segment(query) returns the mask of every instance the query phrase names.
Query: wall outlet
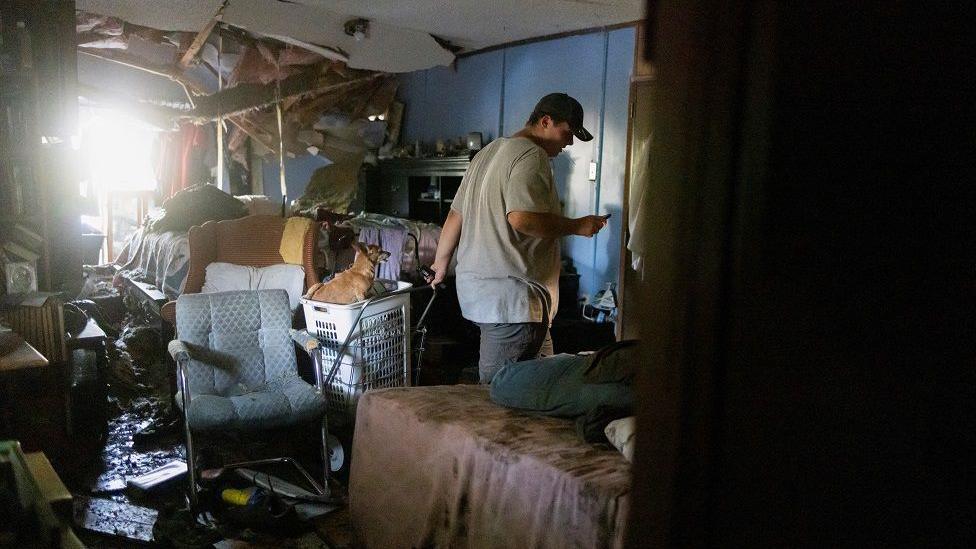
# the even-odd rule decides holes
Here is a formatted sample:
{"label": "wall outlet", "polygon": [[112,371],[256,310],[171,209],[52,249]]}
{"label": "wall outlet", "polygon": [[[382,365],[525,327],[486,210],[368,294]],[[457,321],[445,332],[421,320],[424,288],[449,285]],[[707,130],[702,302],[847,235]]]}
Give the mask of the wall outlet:
{"label": "wall outlet", "polygon": [[589,166],[589,174],[588,176],[590,181],[595,181],[597,176],[597,163],[594,161],[590,161]]}

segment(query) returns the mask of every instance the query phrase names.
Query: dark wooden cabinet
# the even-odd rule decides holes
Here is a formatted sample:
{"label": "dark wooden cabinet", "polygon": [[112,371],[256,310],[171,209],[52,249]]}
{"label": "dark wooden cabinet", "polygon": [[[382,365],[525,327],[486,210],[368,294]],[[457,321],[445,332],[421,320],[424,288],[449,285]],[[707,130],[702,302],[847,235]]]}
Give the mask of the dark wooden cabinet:
{"label": "dark wooden cabinet", "polygon": [[381,161],[378,167],[368,171],[363,192],[363,205],[367,211],[428,222],[442,224],[448,213],[454,197],[469,163],[467,156],[423,159],[394,159]]}

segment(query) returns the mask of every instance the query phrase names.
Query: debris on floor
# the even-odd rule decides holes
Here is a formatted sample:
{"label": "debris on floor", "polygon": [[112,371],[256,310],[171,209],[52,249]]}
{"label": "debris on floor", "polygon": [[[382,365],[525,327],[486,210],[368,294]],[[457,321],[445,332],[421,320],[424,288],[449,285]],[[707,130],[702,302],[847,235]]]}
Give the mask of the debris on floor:
{"label": "debris on floor", "polygon": [[[335,548],[348,546],[347,519],[338,519],[338,528],[322,526],[337,521],[331,517],[344,509],[335,501],[321,502],[301,486],[300,478],[263,476],[262,480],[272,479],[270,487],[241,477],[240,472],[226,476],[221,483],[211,479],[201,494],[202,515],[194,515],[185,509],[186,467],[182,420],[172,403],[172,364],[168,362],[158,331],[149,325],[143,314],[130,309],[127,313],[110,315],[116,339],[110,336],[106,344],[107,359],[99,378],[104,380],[107,394],[104,437],[77,446],[87,452],[74,466],[72,491],[75,495],[75,524],[88,546],[113,548],[150,543],[181,547],[216,547]],[[309,439],[303,431],[252,435],[230,433],[202,439],[197,452],[198,463],[217,465],[299,452],[294,457],[314,460],[317,449],[295,442]],[[220,500],[223,486],[264,493],[253,505],[233,505]],[[345,493],[338,484],[333,490]],[[285,492],[300,498],[286,498]]]}
{"label": "debris on floor", "polygon": [[333,549],[345,549],[353,545],[353,540],[351,519],[349,513],[348,507],[344,507],[314,522],[315,527],[319,536],[327,542],[329,547]]}
{"label": "debris on floor", "polygon": [[153,540],[156,544],[164,546],[184,548],[207,548],[225,538],[214,525],[201,523],[200,518],[185,508],[167,507],[159,512],[158,518],[152,528]]}
{"label": "debris on floor", "polygon": [[127,478],[126,484],[142,490],[147,490],[180,477],[187,473],[187,463],[181,460],[174,460],[166,464],[139,476]]}
{"label": "debris on floor", "polygon": [[132,436],[160,416],[163,407],[157,400],[142,397],[133,401],[131,408],[109,421],[107,438],[100,460],[97,477],[91,481],[90,490],[94,493],[111,493],[124,489],[128,479],[144,475],[175,460],[183,460],[183,448],[177,433],[173,433],[167,438],[156,440],[150,448],[144,448],[142,444],[137,448]]}
{"label": "debris on floor", "polygon": [[313,532],[308,532],[302,536],[294,539],[283,539],[272,537],[262,537],[256,535],[247,540],[239,539],[226,539],[216,543],[212,546],[218,549],[340,549],[337,547],[329,544],[322,540]]}
{"label": "debris on floor", "polygon": [[98,498],[90,498],[82,496],[74,496],[74,523],[76,527],[100,534],[105,535],[124,538],[132,541],[147,543],[153,540],[153,528],[157,518],[157,511],[144,507]]}

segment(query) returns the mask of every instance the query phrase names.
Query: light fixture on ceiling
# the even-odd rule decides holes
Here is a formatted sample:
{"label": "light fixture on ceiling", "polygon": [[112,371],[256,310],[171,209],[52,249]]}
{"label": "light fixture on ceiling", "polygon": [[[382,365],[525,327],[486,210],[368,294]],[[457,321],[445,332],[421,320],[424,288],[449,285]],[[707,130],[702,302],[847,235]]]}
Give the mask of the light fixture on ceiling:
{"label": "light fixture on ceiling", "polygon": [[362,18],[355,18],[345,22],[344,29],[345,34],[353,37],[357,41],[361,41],[366,38],[369,27],[369,20]]}

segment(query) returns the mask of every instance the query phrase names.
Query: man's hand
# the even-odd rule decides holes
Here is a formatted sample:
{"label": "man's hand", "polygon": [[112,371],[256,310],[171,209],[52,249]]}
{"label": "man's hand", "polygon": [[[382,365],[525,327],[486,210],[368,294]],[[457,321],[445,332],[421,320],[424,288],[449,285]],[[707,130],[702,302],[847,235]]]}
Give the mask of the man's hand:
{"label": "man's hand", "polygon": [[461,214],[451,208],[441,231],[435,256],[431,269],[435,272],[434,276],[429,278],[425,275],[425,279],[433,286],[442,283],[447,274],[449,266],[455,250],[458,246],[463,224],[463,220]]}
{"label": "man's hand", "polygon": [[450,261],[438,261],[436,259],[429,269],[433,271],[433,276],[425,276],[426,281],[432,286],[436,286],[443,282],[448,270],[449,265],[447,263]]}
{"label": "man's hand", "polygon": [[574,220],[577,224],[574,234],[581,236],[590,237],[598,233],[601,229],[607,225],[607,217],[598,215],[589,215]]}

